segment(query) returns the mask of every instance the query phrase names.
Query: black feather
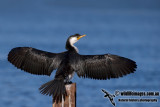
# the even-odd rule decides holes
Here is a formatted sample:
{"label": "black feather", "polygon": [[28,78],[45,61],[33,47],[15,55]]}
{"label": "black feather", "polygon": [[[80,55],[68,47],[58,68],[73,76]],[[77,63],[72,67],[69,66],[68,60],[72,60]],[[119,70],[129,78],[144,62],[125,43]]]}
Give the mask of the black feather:
{"label": "black feather", "polygon": [[84,63],[84,65],[82,66],[78,66],[72,65],[77,73],[79,77],[85,77],[95,79],[106,79],[122,77],[124,75],[132,73],[135,71],[136,67],[137,66],[135,62],[127,58],[121,57],[116,55],[106,54],[104,55],[80,55],[80,56],[76,64],[79,65],[81,64],[79,63]]}
{"label": "black feather", "polygon": [[60,63],[64,56],[64,53],[59,53],[59,54],[47,52],[36,49],[29,47],[16,47],[18,48],[14,48],[9,52],[8,57],[8,61],[10,62],[18,68],[23,70],[32,74],[43,75],[50,75],[53,70],[57,69]]}

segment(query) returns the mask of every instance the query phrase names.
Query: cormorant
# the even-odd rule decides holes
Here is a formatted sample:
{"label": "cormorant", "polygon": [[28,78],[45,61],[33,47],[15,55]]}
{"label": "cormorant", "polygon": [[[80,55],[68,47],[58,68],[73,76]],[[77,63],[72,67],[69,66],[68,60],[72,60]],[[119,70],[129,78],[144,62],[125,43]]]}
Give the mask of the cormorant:
{"label": "cormorant", "polygon": [[39,89],[42,94],[51,96],[51,94],[53,98],[53,102],[57,101],[57,103],[62,101],[62,96],[64,99],[67,94],[66,93],[65,84],[70,82],[70,80],[73,76],[74,73],[78,73],[76,74],[80,77],[95,79],[106,80],[106,79],[122,77],[124,75],[129,74],[134,72],[137,66],[135,62],[133,60],[115,55],[110,54],[98,55],[82,55],[78,54],[78,50],[74,45],[78,40],[87,35],[74,34],[76,35],[72,35],[67,39],[66,46],[67,51],[60,53],[53,53],[40,50],[30,47],[18,47],[14,48],[9,52],[8,57],[8,61],[12,63],[14,65],[19,69],[23,70],[32,74],[42,75],[46,75],[50,76],[53,71],[53,70],[57,70],[54,79],[42,85]]}

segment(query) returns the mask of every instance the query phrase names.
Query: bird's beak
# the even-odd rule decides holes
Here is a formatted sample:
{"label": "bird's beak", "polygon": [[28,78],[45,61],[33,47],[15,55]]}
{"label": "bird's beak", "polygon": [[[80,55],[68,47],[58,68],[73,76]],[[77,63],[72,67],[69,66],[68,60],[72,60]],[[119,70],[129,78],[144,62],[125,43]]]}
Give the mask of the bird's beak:
{"label": "bird's beak", "polygon": [[82,35],[77,38],[78,40],[83,37],[87,35]]}

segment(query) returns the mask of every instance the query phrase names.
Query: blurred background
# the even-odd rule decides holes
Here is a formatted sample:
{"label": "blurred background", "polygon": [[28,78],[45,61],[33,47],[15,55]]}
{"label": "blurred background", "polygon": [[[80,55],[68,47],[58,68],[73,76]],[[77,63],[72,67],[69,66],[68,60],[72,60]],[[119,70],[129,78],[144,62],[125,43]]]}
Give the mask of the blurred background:
{"label": "blurred background", "polygon": [[[77,107],[112,107],[112,106],[108,99],[102,97],[105,95],[101,91],[102,88],[113,94],[117,90],[122,91],[126,90],[139,91],[160,91],[160,48],[160,0],[0,0],[0,107],[52,107],[52,99],[51,97],[40,94],[38,88],[44,83],[54,78],[54,72],[50,77],[33,75],[30,74],[17,69],[7,61],[7,55],[10,50],[15,47],[21,47],[25,46],[32,47],[43,50],[56,53],[65,51],[65,43],[67,38],[71,35],[77,33],[82,34],[86,34],[87,36],[81,39],[76,45],[79,49],[79,54],[102,54],[109,53],[118,55],[132,59],[137,62],[138,68],[136,72],[118,79],[105,80],[105,81],[78,78],[76,74],[72,81],[77,83]],[[160,103],[122,103],[118,102],[118,96],[115,100],[117,107],[122,107],[126,106],[133,107],[158,107]],[[160,101],[160,97],[150,97],[153,98],[158,98]]]}

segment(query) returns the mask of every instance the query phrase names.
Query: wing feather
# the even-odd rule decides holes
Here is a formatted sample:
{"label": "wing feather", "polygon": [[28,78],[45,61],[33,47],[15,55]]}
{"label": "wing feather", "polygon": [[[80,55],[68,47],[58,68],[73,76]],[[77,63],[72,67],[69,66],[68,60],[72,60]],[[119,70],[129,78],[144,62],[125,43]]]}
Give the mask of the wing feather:
{"label": "wing feather", "polygon": [[78,60],[75,66],[75,61],[73,65],[73,67],[76,71],[79,77],[84,77],[96,79],[106,79],[122,77],[123,76],[134,72],[137,66],[135,62],[134,61],[127,58],[121,57],[116,55],[107,54],[103,55],[80,55]]}
{"label": "wing feather", "polygon": [[50,75],[53,70],[57,69],[60,63],[64,56],[64,53],[66,52],[60,53],[52,53],[39,50],[34,48],[28,47],[16,47],[18,48],[14,48],[9,52],[8,57],[8,61],[12,63],[14,65],[19,69],[23,70],[32,74],[43,75]]}

